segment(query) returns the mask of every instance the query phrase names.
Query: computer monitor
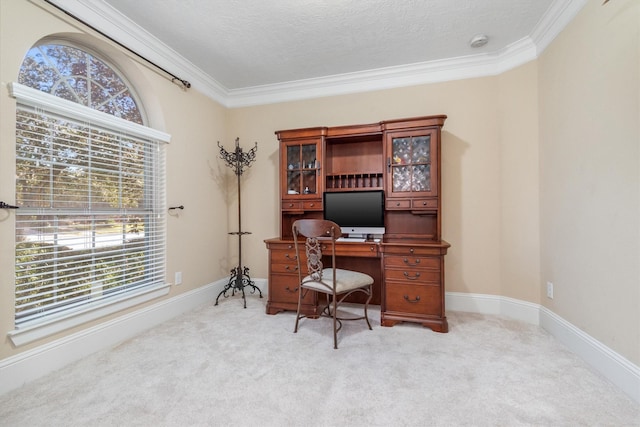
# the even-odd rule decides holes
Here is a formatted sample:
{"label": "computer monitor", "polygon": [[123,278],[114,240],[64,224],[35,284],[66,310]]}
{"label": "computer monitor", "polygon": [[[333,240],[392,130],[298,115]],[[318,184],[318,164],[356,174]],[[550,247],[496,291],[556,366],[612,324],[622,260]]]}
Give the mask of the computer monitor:
{"label": "computer monitor", "polygon": [[333,221],[339,225],[343,234],[347,234],[351,237],[360,238],[365,238],[369,234],[380,236],[385,233],[384,216],[384,192],[381,190],[359,190],[355,191],[336,191],[325,192],[323,196],[324,218]]}

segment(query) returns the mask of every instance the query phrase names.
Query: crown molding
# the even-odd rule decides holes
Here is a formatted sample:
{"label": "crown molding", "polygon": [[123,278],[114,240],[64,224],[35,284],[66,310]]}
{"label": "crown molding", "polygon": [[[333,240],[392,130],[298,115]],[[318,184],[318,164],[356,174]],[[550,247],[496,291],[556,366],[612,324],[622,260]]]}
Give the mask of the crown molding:
{"label": "crown molding", "polygon": [[[168,46],[121,13],[102,0],[47,0],[65,11],[79,18],[138,54],[179,76],[184,80],[189,81],[194,88],[216,101],[224,105],[228,96],[228,90],[213,78]],[[134,56],[129,55],[144,65],[163,75],[167,75],[144,61]]]}
{"label": "crown molding", "polygon": [[496,75],[535,59],[536,47],[528,36],[508,46],[496,53],[490,53],[398,66],[289,82],[230,90],[226,105],[231,108],[260,105],[273,103],[388,89]]}
{"label": "crown molding", "polygon": [[530,35],[496,52],[412,64],[316,78],[236,89],[228,89],[206,73],[102,0],[48,0],[66,11],[78,17],[139,54],[191,82],[192,88],[199,91],[227,108],[235,108],[387,89],[497,75],[536,59],[586,4],[588,0],[555,0]]}
{"label": "crown molding", "polygon": [[537,48],[537,57],[541,54],[555,38],[575,17],[586,4],[589,0],[555,0],[550,6],[533,30],[531,36]]}

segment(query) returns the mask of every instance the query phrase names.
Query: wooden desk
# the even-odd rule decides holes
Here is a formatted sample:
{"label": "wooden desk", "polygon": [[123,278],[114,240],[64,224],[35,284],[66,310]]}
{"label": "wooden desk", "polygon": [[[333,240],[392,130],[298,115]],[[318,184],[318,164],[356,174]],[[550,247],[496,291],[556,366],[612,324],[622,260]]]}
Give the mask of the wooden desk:
{"label": "wooden desk", "polygon": [[[286,310],[297,310],[298,294],[298,277],[293,242],[292,224],[299,219],[323,219],[324,193],[368,190],[385,191],[384,216],[385,234],[382,242],[339,242],[339,267],[369,273],[374,279],[373,303],[381,306],[381,325],[392,326],[399,322],[417,322],[442,333],[448,330],[444,306],[444,257],[450,245],[441,239],[442,221],[441,160],[441,129],[446,119],[446,114],[420,117],[386,120],[376,123],[281,130],[275,132],[280,142],[279,155],[280,237],[264,241],[269,251],[269,283],[267,313],[274,314]],[[302,310],[308,315],[318,315],[318,303],[316,293],[309,292],[303,302]]]}
{"label": "wooden desk", "polygon": [[[444,296],[444,257],[450,244],[444,241],[437,242],[429,241],[396,239],[379,242],[337,242],[338,267],[364,272],[372,276],[374,281],[372,304],[381,306],[381,325],[392,326],[399,322],[417,322],[438,332],[448,332],[448,326],[445,313]],[[288,310],[293,311],[297,310],[298,294],[298,279],[296,255],[293,241],[277,238],[265,240],[269,255],[269,286],[266,313],[271,315]],[[317,296],[310,292],[303,301],[303,311],[310,316],[317,315],[319,310]],[[306,263],[306,259],[302,259],[302,264]]]}

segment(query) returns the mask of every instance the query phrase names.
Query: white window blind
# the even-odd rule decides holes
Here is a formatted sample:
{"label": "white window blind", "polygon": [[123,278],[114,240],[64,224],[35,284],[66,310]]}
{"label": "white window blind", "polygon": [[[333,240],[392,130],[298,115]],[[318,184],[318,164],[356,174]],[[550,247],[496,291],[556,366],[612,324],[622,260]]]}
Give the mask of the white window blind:
{"label": "white window blind", "polygon": [[10,92],[18,100],[16,120],[16,204],[21,208],[16,211],[16,262],[15,317],[16,329],[104,305],[105,301],[119,301],[142,289],[165,284],[165,159],[163,141],[168,141],[169,136],[157,131],[30,88],[13,83]]}

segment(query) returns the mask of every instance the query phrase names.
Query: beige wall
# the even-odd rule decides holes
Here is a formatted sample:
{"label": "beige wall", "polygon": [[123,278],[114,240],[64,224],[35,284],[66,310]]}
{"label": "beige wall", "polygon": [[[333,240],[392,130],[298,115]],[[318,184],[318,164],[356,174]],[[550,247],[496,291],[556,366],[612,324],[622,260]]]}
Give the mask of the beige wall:
{"label": "beige wall", "polygon": [[639,55],[640,2],[636,0],[615,0],[602,7],[602,2],[592,0],[545,51],[539,60],[540,169],[541,219],[541,277],[554,283],[554,300],[541,297],[545,306],[636,364],[640,364],[640,202]]}
{"label": "beige wall", "polygon": [[[172,288],[168,298],[210,283],[226,275],[229,268],[226,242],[228,226],[228,208],[225,203],[227,190],[223,178],[219,177],[216,140],[226,141],[226,110],[195,90],[183,91],[164,77],[125,57],[106,44],[85,35],[82,39],[105,52],[118,63],[140,92],[152,125],[171,134],[172,139],[167,151],[167,201],[169,205],[184,204],[185,210],[179,212],[178,217],[169,216],[167,222],[168,241],[167,262],[167,280],[173,282],[174,272],[183,271],[183,285]],[[22,60],[28,49],[42,37],[62,33],[68,38],[78,37],[78,29],[27,1],[0,0],[0,199],[11,204],[15,199],[15,100],[8,95],[7,83],[17,80],[17,74]],[[14,350],[5,333],[13,329],[14,275],[14,213],[0,209],[0,340],[0,360],[48,341],[38,342]]]}
{"label": "beige wall", "polygon": [[499,77],[497,118],[500,135],[499,165],[500,205],[500,294],[504,296],[539,303],[540,294],[539,189],[538,116],[538,103],[537,62],[534,61],[515,70],[503,74]]}
{"label": "beige wall", "polygon": [[[266,224],[254,227],[254,244],[246,248],[247,259],[260,277],[267,277],[267,254],[262,240],[278,235],[278,142],[274,130],[314,126],[332,126],[376,122],[380,120],[434,114],[447,114],[450,118],[445,122],[442,153],[443,161],[443,237],[452,244],[447,260],[447,289],[464,292],[499,293],[498,219],[496,214],[499,210],[497,156],[498,144],[494,96],[496,80],[491,78],[325,98],[231,110],[230,116],[230,131],[248,135],[259,142],[259,159],[252,172],[257,179],[246,176],[246,215],[248,224]],[[251,195],[259,196],[258,200],[251,199]]]}
{"label": "beige wall", "polygon": [[[599,0],[593,0],[538,60],[497,76],[389,90],[227,110],[199,94],[196,88],[184,92],[145,67],[128,60],[132,78],[146,100],[152,100],[152,123],[174,136],[168,151],[167,201],[170,205],[185,204],[185,210],[168,219],[168,281],[177,270],[183,273],[184,285],[172,288],[170,297],[225,277],[237,258],[236,239],[226,235],[237,227],[237,196],[234,177],[218,158],[217,140],[230,149],[236,136],[246,150],[258,141],[258,159],[242,178],[243,229],[254,233],[243,238],[243,260],[254,278],[267,278],[267,254],[263,240],[278,235],[278,145],[274,130],[367,123],[388,119],[435,114],[448,114],[443,131],[443,238],[453,244],[446,259],[447,291],[499,295],[545,305],[638,365],[638,357],[639,209],[639,95],[638,8],[636,0],[617,0],[602,8]],[[28,2],[0,0],[0,81],[0,200],[14,201],[14,101],[7,96],[6,83],[15,80],[24,53],[42,36],[78,30]],[[0,331],[13,330],[13,214],[0,211]],[[556,283],[555,300],[546,300],[543,285],[548,279]],[[0,359],[17,353],[5,339],[0,346]]]}
{"label": "beige wall", "polygon": [[259,160],[245,180],[245,190],[246,224],[255,224],[251,244],[246,247],[244,255],[260,278],[267,276],[267,255],[262,240],[278,235],[278,143],[274,130],[314,126],[329,126],[370,123],[388,119],[436,114],[448,114],[443,131],[442,153],[443,207],[443,238],[453,245],[446,258],[446,286],[448,291],[502,295],[534,302],[539,302],[539,283],[537,127],[537,82],[536,65],[532,63],[500,76],[325,98],[238,109],[230,111],[230,133],[236,132],[242,139],[259,141]]}

